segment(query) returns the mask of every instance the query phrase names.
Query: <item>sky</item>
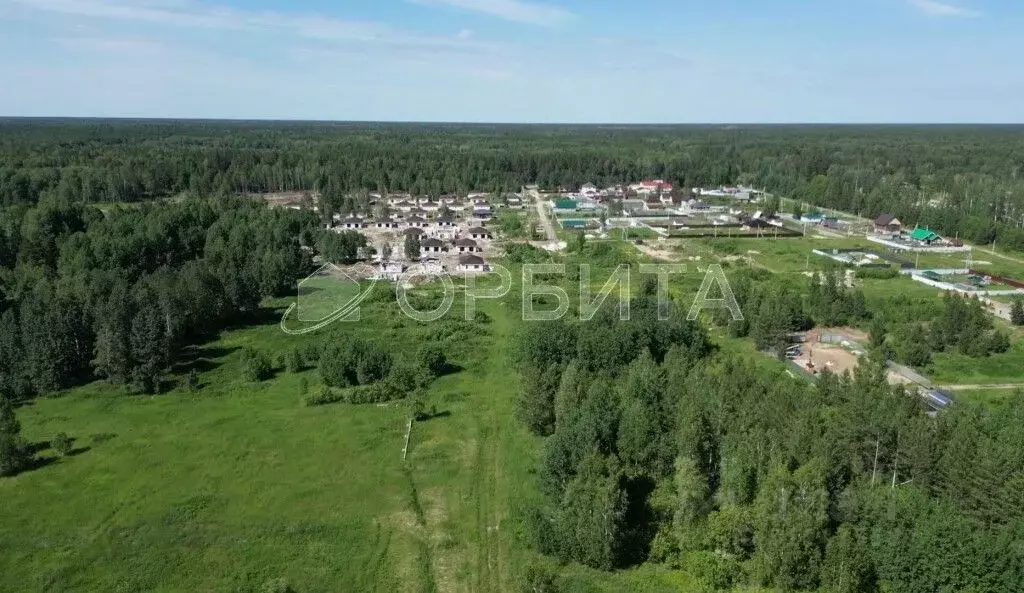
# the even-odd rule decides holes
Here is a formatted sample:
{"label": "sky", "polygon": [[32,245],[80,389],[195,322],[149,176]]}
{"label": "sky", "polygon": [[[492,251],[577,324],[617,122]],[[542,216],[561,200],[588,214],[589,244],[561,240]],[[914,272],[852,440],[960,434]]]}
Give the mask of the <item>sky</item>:
{"label": "sky", "polygon": [[136,117],[566,123],[870,123],[916,122],[1024,123],[1024,1],[1007,0],[248,0],[0,0],[0,116]]}

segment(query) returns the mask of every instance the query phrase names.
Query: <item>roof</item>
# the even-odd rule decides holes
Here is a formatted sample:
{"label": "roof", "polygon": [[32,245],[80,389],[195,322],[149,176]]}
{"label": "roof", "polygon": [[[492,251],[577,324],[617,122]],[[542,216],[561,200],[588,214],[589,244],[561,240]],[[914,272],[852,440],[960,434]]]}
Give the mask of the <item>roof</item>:
{"label": "roof", "polygon": [[405,229],[404,234],[410,235],[409,234],[421,235],[425,233],[421,228],[413,227],[411,228]]}
{"label": "roof", "polygon": [[467,254],[459,257],[459,265],[483,265],[486,263],[484,259],[475,255]]}
{"label": "roof", "polygon": [[755,229],[761,229],[770,228],[772,225],[768,222],[760,218],[754,218],[749,220],[744,223],[747,227]]}
{"label": "roof", "polygon": [[422,247],[442,247],[443,243],[439,240],[434,238],[427,238],[420,243]]}
{"label": "roof", "polygon": [[899,222],[894,215],[886,213],[882,213],[874,221],[876,226],[888,226],[895,222]]}
{"label": "roof", "polygon": [[414,215],[414,216],[407,217],[406,222],[426,222],[426,220],[425,219]]}
{"label": "roof", "polygon": [[363,220],[356,218],[352,217],[354,218],[347,218],[343,220],[343,223],[348,224],[362,224]]}
{"label": "roof", "polygon": [[471,247],[476,247],[477,245],[476,241],[466,238],[462,238],[454,241],[454,246]]}
{"label": "roof", "polygon": [[468,230],[469,234],[480,235],[491,235],[490,231],[485,228],[481,227],[475,227]]}
{"label": "roof", "polygon": [[574,200],[559,200],[554,203],[554,208],[559,209],[569,210],[573,210],[577,208],[577,202]]}
{"label": "roof", "polygon": [[940,238],[936,233],[927,228],[916,228],[912,233],[910,237],[914,240],[919,241],[932,241],[936,240]]}

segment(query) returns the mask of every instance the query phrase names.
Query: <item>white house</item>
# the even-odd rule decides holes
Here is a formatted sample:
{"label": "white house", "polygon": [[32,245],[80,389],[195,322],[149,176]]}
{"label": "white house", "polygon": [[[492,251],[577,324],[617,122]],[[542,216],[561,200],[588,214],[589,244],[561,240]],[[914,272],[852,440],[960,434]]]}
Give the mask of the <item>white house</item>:
{"label": "white house", "polygon": [[405,224],[407,228],[426,228],[428,224],[427,220],[416,216],[410,216],[405,220]]}
{"label": "white house", "polygon": [[381,264],[379,270],[378,277],[385,280],[396,281],[402,276],[406,269],[406,265],[400,262],[389,261]]}
{"label": "white house", "polygon": [[488,240],[492,238],[491,234],[486,228],[480,227],[469,228],[468,233],[472,239],[477,240]]}
{"label": "white house", "polygon": [[670,193],[674,188],[672,184],[660,179],[656,179],[652,180],[645,180],[637,184],[633,184],[628,187],[639,195],[644,195]]}
{"label": "white house", "polygon": [[579,195],[583,197],[596,197],[600,193],[598,189],[595,185],[590,183],[587,183],[580,187]]}
{"label": "white house", "polygon": [[458,269],[462,272],[487,272],[490,268],[483,258],[475,255],[467,254],[459,257]]}
{"label": "white house", "polygon": [[345,229],[349,229],[353,230],[362,229],[365,227],[364,222],[360,219],[353,217],[342,220],[341,226]]}
{"label": "white house", "polygon": [[421,253],[422,256],[441,254],[445,249],[444,244],[439,239],[433,238],[428,238],[420,241]]}
{"label": "white house", "polygon": [[378,220],[372,223],[373,226],[378,229],[395,229],[399,228],[399,223],[395,221],[383,219],[382,220]]}
{"label": "white house", "polygon": [[462,238],[454,241],[454,246],[460,254],[463,253],[479,253],[483,251],[479,246],[476,241],[466,238]]}
{"label": "white house", "polygon": [[402,212],[408,213],[411,210],[417,206],[414,203],[407,200],[403,200],[392,204],[392,207]]}

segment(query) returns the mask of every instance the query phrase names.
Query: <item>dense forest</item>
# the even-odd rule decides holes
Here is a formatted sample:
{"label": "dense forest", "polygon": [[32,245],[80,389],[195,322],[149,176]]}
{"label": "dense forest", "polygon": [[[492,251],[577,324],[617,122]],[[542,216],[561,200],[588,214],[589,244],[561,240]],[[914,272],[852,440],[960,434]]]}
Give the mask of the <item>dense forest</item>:
{"label": "dense forest", "polygon": [[282,209],[268,209],[263,202],[238,198],[167,201],[112,209],[105,214],[86,204],[46,198],[36,206],[14,206],[0,211],[0,335],[0,394],[16,400],[43,394],[101,377],[141,394],[161,391],[163,378],[183,347],[256,314],[262,298],[294,293],[296,279],[310,270],[313,250],[302,245],[299,237],[314,237],[318,221],[314,214]]}
{"label": "dense forest", "polygon": [[[828,374],[813,386],[712,351],[701,328],[687,323],[676,310],[670,323],[656,323],[655,287],[648,287],[636,300],[631,321],[619,321],[613,310],[585,323],[561,322],[526,324],[516,339],[513,357],[523,375],[520,417],[535,433],[547,437],[536,478],[544,497],[529,508],[528,530],[539,552],[606,570],[651,561],[685,569],[707,591],[750,585],[843,593],[887,591],[958,591],[999,592],[1024,590],[1024,439],[1021,395],[994,413],[963,405],[931,417],[915,397],[887,384],[880,360],[864,365],[851,377]],[[540,563],[526,574],[536,590],[550,590],[551,574]]]}
{"label": "dense forest", "polygon": [[1020,126],[549,126],[182,121],[162,120],[40,120],[0,119],[0,204],[32,204],[46,195],[80,203],[135,201],[185,193],[201,195],[300,190],[319,191],[337,213],[366,206],[366,191],[407,191],[435,195],[476,190],[514,190],[533,182],[547,189],[576,188],[587,182],[605,185],[652,177],[663,178],[683,188],[739,183],[752,184],[785,196],[874,218],[880,211],[895,214],[908,224],[930,225],[940,232],[980,243],[998,242],[1024,251],[1024,135]]}

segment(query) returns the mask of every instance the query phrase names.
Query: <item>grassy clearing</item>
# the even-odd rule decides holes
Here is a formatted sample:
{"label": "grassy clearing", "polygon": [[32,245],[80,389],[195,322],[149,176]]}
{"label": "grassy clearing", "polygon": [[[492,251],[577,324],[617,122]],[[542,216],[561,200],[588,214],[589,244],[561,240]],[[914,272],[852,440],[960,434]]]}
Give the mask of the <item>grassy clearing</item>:
{"label": "grassy clearing", "polygon": [[956,353],[942,353],[934,355],[933,369],[929,377],[939,384],[976,384],[1015,383],[1024,381],[1024,342],[1017,340],[1008,352],[984,358],[972,358]]}
{"label": "grassy clearing", "polygon": [[324,319],[337,312],[342,310],[356,299],[362,290],[360,283],[354,280],[324,276],[315,276],[302,281],[298,288],[296,302],[296,313],[299,320],[305,322],[316,322]]}
{"label": "grassy clearing", "polygon": [[956,399],[961,402],[969,403],[983,406],[989,408],[997,408],[1007,403],[1019,391],[1014,389],[978,389],[974,390],[962,390],[954,392]]}
{"label": "grassy clearing", "polygon": [[[513,419],[516,376],[505,364],[504,350],[512,318],[499,303],[481,302],[492,321],[474,335],[452,334],[448,355],[462,370],[437,380],[428,393],[427,406],[436,406],[441,415],[414,426],[408,462],[402,463],[401,452],[408,412],[403,405],[302,407],[298,387],[302,377],[317,389],[318,373],[283,374],[258,385],[241,381],[240,349],[249,346],[273,353],[302,345],[308,338],[283,335],[273,318],[263,325],[230,332],[200,350],[202,390],[193,395],[180,390],[154,397],[131,397],[99,382],[57,397],[42,399],[19,411],[26,438],[41,444],[63,430],[76,439],[78,453],[0,483],[0,590],[43,591],[254,591],[272,579],[285,578],[296,591],[501,591],[510,589],[518,558],[510,503],[527,497],[537,445]],[[414,323],[397,312],[394,304],[380,300],[363,305],[363,322],[328,326],[320,339],[351,331],[392,346],[393,351],[414,350],[426,339],[446,333],[446,328]],[[40,456],[56,457],[43,443]]]}

